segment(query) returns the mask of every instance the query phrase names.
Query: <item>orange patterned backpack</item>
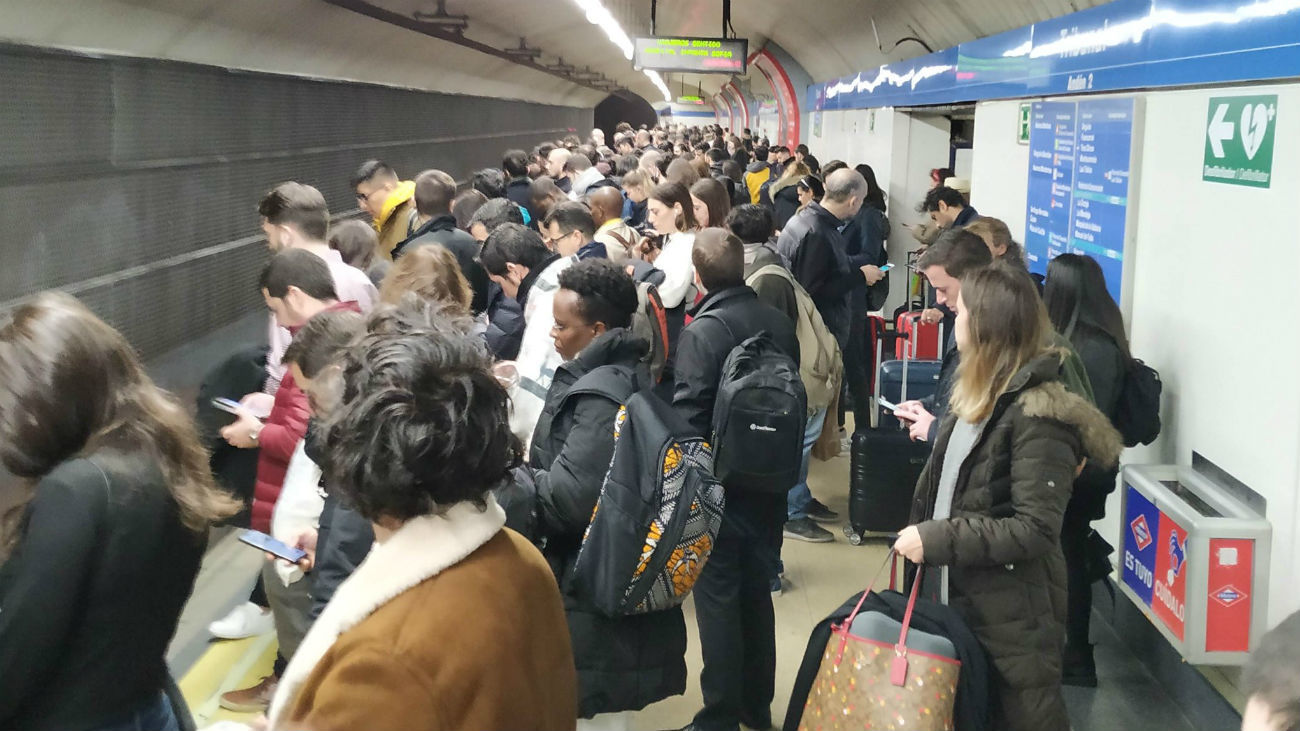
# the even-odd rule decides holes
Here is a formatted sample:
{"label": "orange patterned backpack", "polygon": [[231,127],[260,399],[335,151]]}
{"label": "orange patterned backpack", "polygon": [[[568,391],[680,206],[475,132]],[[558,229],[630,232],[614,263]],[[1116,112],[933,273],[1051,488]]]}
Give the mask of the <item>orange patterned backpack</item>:
{"label": "orange patterned backpack", "polygon": [[[636,389],[624,401],[615,421],[613,457],[574,566],[570,586],[576,594],[609,617],[649,613],[680,606],[696,582],[715,543],[722,520],[725,496],[721,485],[713,476],[711,445],[694,436],[682,417],[649,390]],[[603,393],[600,372],[617,366],[603,366],[580,378],[569,393],[582,391]]]}

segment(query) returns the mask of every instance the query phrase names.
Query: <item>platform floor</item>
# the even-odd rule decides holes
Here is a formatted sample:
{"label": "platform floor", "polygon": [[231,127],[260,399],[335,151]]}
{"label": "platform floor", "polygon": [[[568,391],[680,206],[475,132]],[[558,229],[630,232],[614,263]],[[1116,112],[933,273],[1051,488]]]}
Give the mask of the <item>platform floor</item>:
{"label": "platform floor", "polygon": [[[216,698],[219,692],[252,684],[268,672],[274,656],[274,641],[270,636],[235,642],[208,641],[205,624],[246,598],[262,556],[226,535],[216,540],[205,561],[195,594],[187,607],[169,659],[200,727],[216,720],[246,718],[217,709]],[[837,541],[828,545],[786,540],[784,552],[787,584],[784,593],[776,597],[778,667],[773,717],[778,724],[783,719],[795,675],[811,628],[846,598],[862,588],[886,556],[887,545],[880,540],[856,547],[846,542],[838,526],[831,526]],[[1136,730],[1194,731],[1195,727],[1100,617],[1093,623],[1101,687],[1094,689],[1066,688],[1066,697],[1075,731],[1117,731]],[[700,705],[699,672],[701,663],[692,602],[686,604],[689,643],[687,658],[689,678],[685,695],[667,699],[636,714],[632,727],[640,731],[678,728],[688,723]],[[841,457],[829,462],[814,462],[810,484],[815,495],[833,509],[847,515],[848,458]]]}

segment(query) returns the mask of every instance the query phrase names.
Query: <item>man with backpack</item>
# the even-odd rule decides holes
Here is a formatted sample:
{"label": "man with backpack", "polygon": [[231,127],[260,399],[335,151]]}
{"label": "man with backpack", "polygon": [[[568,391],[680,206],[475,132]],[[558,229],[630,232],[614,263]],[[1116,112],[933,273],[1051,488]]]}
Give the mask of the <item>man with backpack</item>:
{"label": "man with backpack", "polygon": [[[775,679],[775,622],[769,583],[779,556],[786,513],[786,494],[797,480],[807,405],[798,374],[800,351],[793,322],[777,310],[759,302],[754,290],[744,284],[744,247],[739,239],[723,229],[709,228],[697,234],[692,255],[697,288],[705,293],[692,322],[682,331],[678,348],[674,405],[695,432],[713,441],[716,474],[727,491],[722,528],[694,591],[703,659],[701,682],[704,705],[687,729],[736,729],[740,722],[752,728],[769,728]],[[736,408],[749,403],[738,365],[754,366],[748,375],[761,375],[772,388],[763,395],[778,402],[785,395],[793,398],[776,411]],[[767,468],[774,480],[742,472],[759,466]]]}
{"label": "man with backpack", "polygon": [[[728,228],[744,243],[746,284],[756,292],[760,301],[784,313],[795,326],[801,352],[801,375],[808,398],[809,415],[803,442],[804,448],[799,481],[789,492],[784,537],[816,543],[833,542],[833,534],[818,524],[838,521],[839,515],[813,497],[807,485],[807,475],[812,448],[822,432],[834,389],[841,376],[842,366],[839,347],[808,295],[785,268],[782,257],[768,243],[774,231],[771,211],[760,205],[747,204],[733,209],[727,219]],[[779,591],[780,581],[779,576],[772,581],[772,591]],[[805,310],[801,319],[801,304]]]}

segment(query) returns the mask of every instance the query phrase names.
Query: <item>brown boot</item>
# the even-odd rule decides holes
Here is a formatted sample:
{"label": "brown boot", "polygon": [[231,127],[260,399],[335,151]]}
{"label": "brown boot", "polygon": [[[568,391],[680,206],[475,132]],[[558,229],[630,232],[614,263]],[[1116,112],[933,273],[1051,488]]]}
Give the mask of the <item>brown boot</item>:
{"label": "brown boot", "polygon": [[245,689],[232,691],[222,694],[219,700],[220,707],[234,712],[249,713],[264,712],[268,709],[280,679],[273,675],[265,676],[257,685]]}

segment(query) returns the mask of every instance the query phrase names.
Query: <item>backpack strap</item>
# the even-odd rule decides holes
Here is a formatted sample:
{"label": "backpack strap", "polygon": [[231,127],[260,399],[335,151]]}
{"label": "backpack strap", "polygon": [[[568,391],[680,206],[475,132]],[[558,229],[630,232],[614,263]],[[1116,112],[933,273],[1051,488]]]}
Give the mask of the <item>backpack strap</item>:
{"label": "backpack strap", "polygon": [[611,230],[604,232],[617,240],[629,254],[633,254],[633,244],[625,238],[611,229]]}
{"label": "backpack strap", "polygon": [[746,278],[746,284],[752,287],[754,282],[764,276],[771,275],[778,276],[792,284],[796,284],[791,273],[783,266],[779,264],[773,263],[764,266],[753,272],[750,276]]}
{"label": "backpack strap", "polygon": [[570,398],[585,394],[600,395],[620,405],[624,404],[638,389],[639,380],[635,369],[619,365],[603,365],[590,371],[579,378],[564,396],[557,411],[562,410]]}

